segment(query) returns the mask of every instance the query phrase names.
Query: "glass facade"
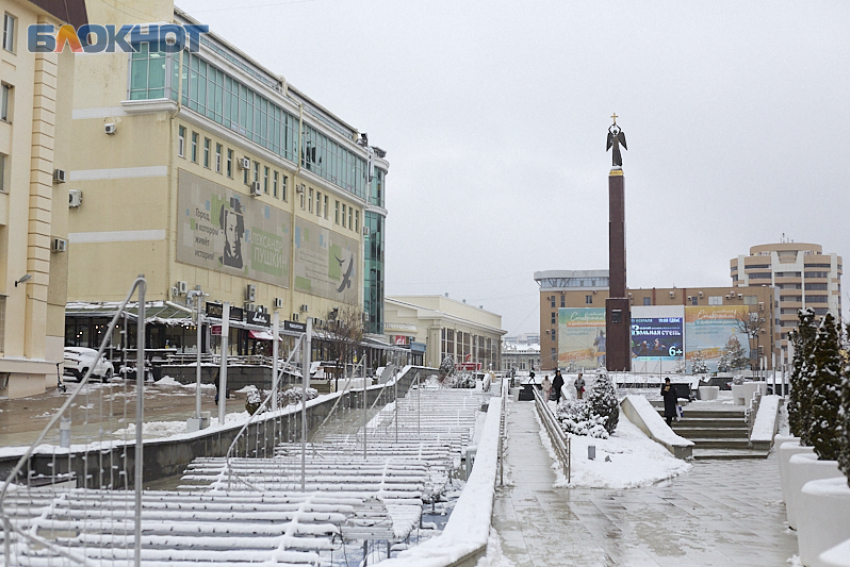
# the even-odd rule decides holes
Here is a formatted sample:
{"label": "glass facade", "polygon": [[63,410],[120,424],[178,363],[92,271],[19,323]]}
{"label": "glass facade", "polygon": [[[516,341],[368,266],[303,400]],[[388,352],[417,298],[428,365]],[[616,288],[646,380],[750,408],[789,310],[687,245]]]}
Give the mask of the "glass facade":
{"label": "glass facade", "polygon": [[384,311],[384,272],[385,218],[381,215],[367,210],[364,214],[364,225],[368,230],[368,234],[364,236],[365,245],[364,256],[364,313],[368,314],[369,319],[366,325],[366,332],[383,335]]}

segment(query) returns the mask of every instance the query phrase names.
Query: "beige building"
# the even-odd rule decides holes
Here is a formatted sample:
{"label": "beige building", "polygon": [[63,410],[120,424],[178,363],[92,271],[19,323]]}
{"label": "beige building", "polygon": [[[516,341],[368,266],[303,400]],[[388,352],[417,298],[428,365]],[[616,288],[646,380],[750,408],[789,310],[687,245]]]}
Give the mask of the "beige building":
{"label": "beige building", "polygon": [[69,1],[64,3],[3,0],[0,5],[3,18],[2,41],[0,48],[0,195],[0,396],[14,398],[36,394],[57,383],[57,366],[63,359],[64,315],[68,258],[65,249],[68,226],[68,188],[64,177],[71,166],[71,125],[74,55],[68,50],[62,53],[32,53],[28,51],[27,30],[33,24],[50,24],[58,27],[67,21],[77,26],[86,23],[86,11],[83,1]]}
{"label": "beige building", "polygon": [[[732,287],[690,287],[686,288],[627,288],[627,294],[632,306],[663,306],[704,307],[743,306],[754,320],[750,348],[760,353],[758,358],[766,368],[773,368],[774,360],[771,353],[778,354],[777,337],[771,330],[777,306],[776,288],[770,287],[761,287],[743,290]],[[554,370],[558,360],[558,309],[563,308],[596,307],[604,308],[608,293],[608,270],[552,270],[533,273],[540,288],[540,324],[541,366],[543,370]]]}
{"label": "beige building", "polygon": [[505,332],[501,328],[501,316],[463,302],[443,296],[394,296],[385,299],[386,331],[391,343],[398,345],[415,343],[425,345],[423,365],[436,368],[447,355],[452,357],[455,362],[475,365],[484,370],[501,368],[501,339]]}
{"label": "beige building", "polygon": [[[69,222],[69,300],[78,304],[121,301],[138,273],[147,277],[147,300],[184,303],[188,292],[199,286],[212,302],[226,302],[250,312],[279,311],[282,321],[304,321],[311,316],[319,329],[346,305],[363,309],[370,332],[383,338],[382,315],[373,288],[383,290],[384,184],[389,165],[384,151],[371,145],[359,131],[213,32],[200,36],[200,52],[160,53],[143,44],[141,52],[92,55],[78,58],[73,124],[75,144],[69,185],[73,199]],[[166,21],[184,25],[197,23],[169,1],[136,2],[129,11],[93,2],[90,19],[101,23]],[[96,334],[95,324],[80,317],[69,318],[67,340]],[[190,332],[181,348],[195,348]]]}
{"label": "beige building", "polygon": [[806,243],[782,242],[751,247],[749,256],[740,255],[729,262],[733,287],[774,286],[778,291],[779,303],[775,322],[777,338],[782,349],[787,353],[787,336],[789,331],[797,328],[799,309],[812,308],[818,318],[831,313],[837,320],[841,321],[841,291],[842,259],[836,254],[823,254],[821,245]]}

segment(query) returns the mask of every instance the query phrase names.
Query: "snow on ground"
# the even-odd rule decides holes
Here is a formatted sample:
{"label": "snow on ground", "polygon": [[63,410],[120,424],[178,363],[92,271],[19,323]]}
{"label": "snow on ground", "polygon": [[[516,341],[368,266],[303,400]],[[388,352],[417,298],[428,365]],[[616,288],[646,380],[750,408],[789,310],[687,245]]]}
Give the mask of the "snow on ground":
{"label": "snow on ground", "polygon": [[[555,487],[611,488],[615,489],[630,488],[650,485],[663,480],[673,478],[690,470],[692,465],[680,459],[675,458],[667,449],[649,438],[621,413],[616,432],[607,439],[600,439],[583,436],[569,435],[571,446],[571,463],[570,480],[568,484],[559,465],[547,434],[541,423],[541,441],[553,460],[553,468],[556,473]],[[591,444],[596,447],[596,458],[592,460],[588,459],[588,448]],[[539,419],[535,411],[535,418]]]}
{"label": "snow on ground", "polygon": [[[180,421],[152,421],[143,423],[142,431],[144,439],[170,437],[186,433],[186,420]],[[229,425],[246,422],[251,416],[247,411],[238,413],[229,413],[225,415],[225,423]],[[126,428],[114,431],[113,435],[135,437],[135,423],[132,423]],[[210,417],[210,428],[218,427],[219,422],[218,417]]]}
{"label": "snow on ground", "polygon": [[487,545],[487,554],[477,562],[476,567],[515,567],[515,565],[509,558],[504,555],[499,536],[496,530],[491,527],[490,534]]}
{"label": "snow on ground", "polygon": [[755,420],[752,432],[750,437],[752,441],[770,441],[774,434],[780,397],[776,395],[762,396],[758,411]]}

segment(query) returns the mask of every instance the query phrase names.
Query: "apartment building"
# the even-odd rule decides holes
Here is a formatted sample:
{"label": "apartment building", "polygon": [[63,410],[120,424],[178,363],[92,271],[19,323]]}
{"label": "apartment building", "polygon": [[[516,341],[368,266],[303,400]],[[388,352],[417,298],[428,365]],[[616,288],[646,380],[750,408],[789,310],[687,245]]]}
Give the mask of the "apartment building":
{"label": "apartment building", "polygon": [[3,23],[0,51],[0,396],[14,398],[36,394],[57,383],[57,366],[63,359],[64,313],[66,300],[68,196],[66,177],[71,165],[71,134],[72,92],[74,81],[74,56],[70,51],[59,53],[33,53],[28,50],[27,31],[31,25],[48,24],[58,27],[64,23],[81,25],[88,21],[84,1],[69,0],[63,3],[4,0],[0,4]]}
{"label": "apartment building", "polygon": [[778,290],[778,308],[774,322],[779,346],[787,353],[787,333],[797,327],[799,309],[811,307],[819,318],[830,312],[837,320],[841,320],[841,292],[842,258],[835,253],[823,254],[822,245],[784,241],[779,243],[751,246],[749,255],[740,255],[730,261],[730,271],[733,287],[740,288],[746,287],[773,286]]}

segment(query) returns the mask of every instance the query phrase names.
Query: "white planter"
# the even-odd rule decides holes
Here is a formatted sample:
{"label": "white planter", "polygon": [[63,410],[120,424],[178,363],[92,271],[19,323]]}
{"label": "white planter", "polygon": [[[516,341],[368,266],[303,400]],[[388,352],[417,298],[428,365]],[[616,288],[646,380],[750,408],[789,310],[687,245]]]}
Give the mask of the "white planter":
{"label": "white planter", "polygon": [[850,538],[842,543],[826,551],[820,555],[820,560],[826,567],[850,567]]}
{"label": "white planter", "polygon": [[840,477],[813,481],[806,483],[800,494],[798,515],[799,519],[798,540],[800,561],[807,567],[826,567],[827,564],[820,560],[820,554],[850,538],[850,488],[844,475]]}
{"label": "white planter", "polygon": [[719,390],[720,390],[719,386],[699,386],[699,397],[701,401],[711,400],[715,400],[718,398]]}
{"label": "white planter", "polygon": [[793,529],[798,529],[799,519],[799,504],[800,496],[803,486],[811,481],[838,477],[843,475],[839,469],[837,461],[817,461],[817,455],[813,453],[800,453],[792,456],[789,462],[788,475],[788,487],[786,503],[786,513],[789,526]]}
{"label": "white planter", "polygon": [[733,402],[738,405],[748,405],[753,396],[756,391],[760,391],[762,395],[765,395],[767,390],[767,382],[747,382],[740,385],[733,385],[731,386]]}
{"label": "white planter", "polygon": [[779,446],[777,451],[780,480],[782,491],[782,497],[784,502],[788,503],[788,489],[790,460],[792,456],[801,453],[812,453],[814,448],[808,447],[800,446],[798,437],[784,442],[777,436],[774,442],[774,446]]}

